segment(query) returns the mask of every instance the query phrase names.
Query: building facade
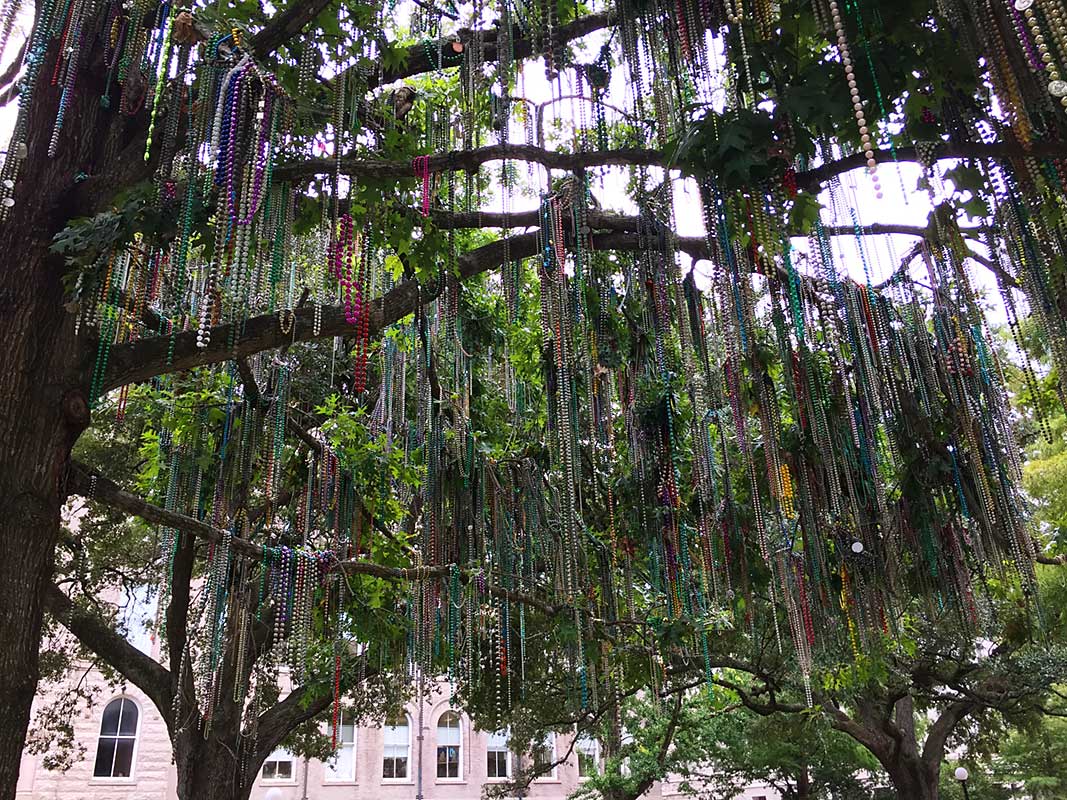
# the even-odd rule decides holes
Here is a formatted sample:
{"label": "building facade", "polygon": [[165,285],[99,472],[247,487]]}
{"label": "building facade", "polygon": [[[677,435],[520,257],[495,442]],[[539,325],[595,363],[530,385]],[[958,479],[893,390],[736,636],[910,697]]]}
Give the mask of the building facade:
{"label": "building facade", "polygon": [[[508,781],[518,764],[517,755],[509,751],[506,734],[477,731],[467,716],[450,707],[446,692],[435,693],[421,704],[422,731],[417,727],[421,712],[416,701],[409,703],[402,714],[375,726],[358,726],[342,715],[337,753],[329,762],[303,760],[281,749],[264,762],[251,796],[255,800],[411,800],[420,794],[426,800],[479,800],[487,783]],[[174,768],[166,726],[152,702],[136,688],[113,689],[94,670],[84,679],[94,683],[98,700],[73,719],[74,738],[84,749],[83,755],[66,771],[46,770],[41,757],[24,753],[16,798],[24,800],[176,800]],[[564,800],[600,762],[597,744],[591,740],[576,742],[570,758],[547,775],[534,781],[525,795],[533,800]],[[528,757],[550,763],[571,746],[571,737],[559,734],[549,738]],[[658,786],[648,796],[659,797]]]}
{"label": "building facade", "polygon": [[[374,727],[354,725],[350,719],[341,719],[338,751],[332,761],[303,760],[279,749],[264,762],[252,793],[252,800],[414,800],[418,795],[421,763],[421,796],[427,800],[480,800],[485,785],[508,780],[517,766],[517,755],[508,750],[506,734],[475,730],[469,718],[449,706],[447,695],[442,691],[422,702],[422,736],[418,731],[419,703],[409,703],[403,714]],[[74,738],[84,749],[83,756],[65,771],[46,770],[39,755],[23,754],[16,800],[177,800],[175,789],[176,774],[165,724],[151,701],[135,687],[111,688],[95,670],[84,679],[93,682],[99,699],[73,719]],[[532,783],[525,795],[532,800],[565,800],[601,762],[595,741],[578,741],[568,760]],[[554,761],[571,746],[571,738],[559,733],[528,757]],[[778,795],[768,787],[750,786],[737,800],[778,800]],[[645,797],[661,800],[681,797],[674,781],[655,786]]]}

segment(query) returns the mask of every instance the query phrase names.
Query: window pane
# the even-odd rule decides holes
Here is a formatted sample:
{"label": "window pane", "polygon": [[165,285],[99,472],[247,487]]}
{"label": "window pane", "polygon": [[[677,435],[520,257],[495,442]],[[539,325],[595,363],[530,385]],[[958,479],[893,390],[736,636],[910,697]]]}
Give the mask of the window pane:
{"label": "window pane", "polygon": [[407,757],[388,757],[383,760],[383,778],[403,779],[407,777]]}
{"label": "window pane", "polygon": [[292,771],[293,765],[291,761],[279,761],[277,769],[277,778],[287,780],[292,778]]}
{"label": "window pane", "polygon": [[487,755],[487,776],[490,778],[508,778],[508,759],[509,755],[507,751],[496,749],[498,750],[490,750]]}
{"label": "window pane", "polygon": [[452,712],[448,712],[441,717],[438,726],[437,734],[439,745],[459,745],[461,741],[461,732],[458,715]]}
{"label": "window pane", "polygon": [[340,742],[343,744],[350,744],[354,742],[355,738],[355,727],[354,723],[349,722],[342,724],[340,732]]}
{"label": "window pane", "polygon": [[542,777],[547,777],[551,776],[555,769],[554,763],[555,759],[555,735],[551,732],[542,744],[536,745],[532,748],[532,757],[535,768],[542,770],[549,770]]}
{"label": "window pane", "polygon": [[387,726],[383,730],[383,741],[386,746],[393,745],[402,745],[406,750],[409,740],[409,729],[405,717],[395,723]]}
{"label": "window pane", "polygon": [[94,777],[112,777],[111,771],[115,752],[115,738],[101,737],[98,744],[97,754],[94,769]]}
{"label": "window pane", "polygon": [[128,777],[132,775],[132,768],[134,744],[135,740],[132,738],[120,738],[116,740],[116,748],[114,768],[112,774],[113,777]]}
{"label": "window pane", "polygon": [[264,780],[268,780],[275,779],[277,775],[277,761],[266,761],[263,766],[262,771],[262,776]]}
{"label": "window pane", "polygon": [[123,699],[117,699],[110,702],[106,707],[103,714],[100,731],[101,735],[114,735],[118,733],[119,729],[119,722]]}
{"label": "window pane", "polygon": [[505,750],[507,747],[507,731],[495,731],[497,732],[492,732],[487,735],[487,745],[490,750]]}
{"label": "window pane", "polygon": [[439,746],[437,750],[437,778],[459,778],[459,748],[454,746]]}
{"label": "window pane", "polygon": [[355,748],[351,745],[346,745],[338,748],[337,753],[327,763],[327,781],[350,781],[355,779]]}
{"label": "window pane", "polygon": [[120,700],[121,708],[121,713],[119,721],[119,733],[123,735],[133,736],[137,733],[138,711],[136,705],[130,700],[124,698]]}
{"label": "window pane", "polygon": [[547,748],[543,746],[539,746],[533,750],[533,757],[534,765],[539,768],[543,767],[550,763],[550,754]]}
{"label": "window pane", "polygon": [[578,771],[580,777],[591,777],[599,772],[599,743],[594,739],[582,735],[578,740],[576,744],[576,748],[578,756]]}
{"label": "window pane", "polygon": [[597,760],[593,754],[582,752],[578,752],[578,759],[579,777],[589,777],[598,773],[598,767]]}

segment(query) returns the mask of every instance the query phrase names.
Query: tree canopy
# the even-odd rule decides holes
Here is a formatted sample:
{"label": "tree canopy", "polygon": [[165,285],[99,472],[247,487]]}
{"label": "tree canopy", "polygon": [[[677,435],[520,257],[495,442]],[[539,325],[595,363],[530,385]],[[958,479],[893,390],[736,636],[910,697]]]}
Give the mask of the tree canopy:
{"label": "tree canopy", "polygon": [[[11,443],[0,486],[12,513],[0,515],[0,795],[12,797],[39,661],[42,610],[152,698],[174,741],[181,797],[245,798],[262,759],[305,721],[346,704],[381,714],[410,687],[440,676],[483,727],[504,728],[526,749],[548,729],[590,731],[621,753],[627,697],[672,705],[700,689],[711,705],[735,701],[760,714],[811,715],[870,751],[903,797],[935,798],[947,743],[965,720],[1037,711],[1063,667],[1062,612],[1044,613],[1044,569],[1063,566],[1062,540],[1033,517],[1021,438],[1036,432],[1060,448],[1067,307],[1064,206],[1067,13],[1060,2],[711,1],[360,3],[296,0],[274,13],[247,1],[183,8],[173,4],[38,0],[29,37],[5,81],[20,110],[0,172],[1,247],[9,263],[2,290],[4,441]],[[161,662],[124,641],[96,598],[113,584],[156,588]],[[917,163],[925,226],[880,220],[905,162]],[[72,493],[89,500],[85,514],[61,530],[60,509]],[[0,27],[6,41],[20,6],[8,0]],[[649,788],[640,779],[607,790],[626,798]],[[670,748],[678,717],[667,716],[662,747]],[[916,240],[898,254],[891,235]]]}

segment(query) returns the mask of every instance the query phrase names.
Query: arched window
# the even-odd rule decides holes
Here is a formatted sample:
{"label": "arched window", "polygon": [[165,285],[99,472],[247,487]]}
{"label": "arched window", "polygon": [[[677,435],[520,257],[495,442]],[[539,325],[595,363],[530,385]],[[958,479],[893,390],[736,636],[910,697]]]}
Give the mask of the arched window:
{"label": "arched window", "polygon": [[508,749],[508,732],[505,730],[488,733],[487,738],[487,779],[492,780],[505,780],[510,778],[510,753]]}
{"label": "arched window", "polygon": [[592,777],[600,773],[600,749],[598,740],[583,734],[578,737],[575,747],[578,759],[578,776],[583,779]]}
{"label": "arched window", "polygon": [[121,697],[113,700],[104,708],[93,775],[98,778],[130,778],[133,772],[135,746],[139,727],[139,711],[137,705],[129,698]]}
{"label": "arched window", "polygon": [[462,733],[459,715],[452,711],[447,711],[439,718],[437,730],[437,779],[460,779],[462,775],[461,767]]}
{"label": "arched window", "polygon": [[549,732],[541,742],[534,745],[531,754],[534,768],[538,774],[536,780],[549,781],[557,780],[556,749],[556,736],[554,732]]}
{"label": "arched window", "polygon": [[410,721],[405,713],[389,719],[383,730],[383,770],[382,775],[384,780],[406,780],[408,776],[408,765],[410,757]]}
{"label": "arched window", "polygon": [[[336,752],[326,763],[324,782],[329,783],[345,783],[355,781],[356,774],[356,728],[354,718],[350,712],[342,712],[339,721],[337,747]],[[332,735],[332,731],[328,731],[327,735]]]}

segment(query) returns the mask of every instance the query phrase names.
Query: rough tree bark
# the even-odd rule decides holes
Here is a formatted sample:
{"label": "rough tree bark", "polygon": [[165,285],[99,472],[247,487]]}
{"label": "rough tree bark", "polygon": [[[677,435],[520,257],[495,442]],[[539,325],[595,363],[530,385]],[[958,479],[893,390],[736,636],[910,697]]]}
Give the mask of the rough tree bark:
{"label": "rough tree bark", "polygon": [[[42,593],[47,608],[78,640],[144,692],[159,711],[170,733],[177,776],[176,791],[179,800],[247,800],[263,762],[293,728],[325,710],[333,699],[329,693],[313,696],[303,685],[260,715],[256,725],[258,733],[254,748],[238,749],[238,742],[247,742],[248,730],[242,730],[244,703],[233,700],[233,682],[247,680],[256,654],[244,660],[246,672],[239,678],[235,673],[237,637],[229,636],[222,668],[223,682],[231,691],[220,693],[209,724],[201,721],[197,708],[191,670],[182,659],[180,675],[140,652],[91,611],[80,608],[52,583]],[[185,537],[174,561],[174,571],[178,580],[167,614],[167,646],[184,649],[189,605],[189,585],[195,553],[192,537]],[[268,624],[252,636],[257,651],[264,646]]]}
{"label": "rough tree bark", "polygon": [[[13,193],[14,204],[0,228],[0,414],[0,722],[0,800],[14,800],[21,757],[39,675],[39,649],[45,594],[51,583],[70,453],[76,440],[90,423],[89,394],[96,342],[75,335],[75,316],[65,310],[63,259],[48,250],[54,236],[75,217],[97,212],[114,194],[151,176],[156,160],[143,158],[148,119],[142,102],[130,105],[142,109],[129,117],[119,112],[117,101],[108,110],[100,103],[107,82],[101,47],[84,47],[77,85],[70,94],[54,157],[48,153],[63,87],[49,80],[61,49],[53,39],[47,49],[29,108],[25,157]],[[107,19],[103,12],[84,22],[83,39],[95,43]],[[318,0],[304,5],[303,22],[326,2]]]}
{"label": "rough tree bark", "polygon": [[920,745],[916,731],[914,702],[911,694],[904,694],[888,702],[868,702],[859,704],[853,716],[849,716],[838,708],[832,708],[831,722],[835,728],[848,734],[870,751],[884,768],[897,795],[902,800],[939,800],[940,769],[948,738],[963,719],[977,709],[977,704],[969,700],[960,700],[950,703],[929,727],[924,742]]}
{"label": "rough tree bark", "polygon": [[[39,88],[32,107],[26,156],[8,220],[0,227],[0,361],[0,440],[2,444],[0,470],[0,800],[14,798],[21,754],[39,672],[38,660],[44,590],[52,578],[54,547],[58,537],[65,476],[71,448],[90,420],[87,397],[91,362],[91,348],[75,337],[74,316],[64,310],[63,260],[48,251],[53,236],[74,215],[96,200],[93,186],[75,188],[80,174],[96,175],[127,155],[128,131],[137,124],[101,109],[99,88],[73,94],[55,158],[47,156],[60,90],[45,80]],[[52,70],[54,50],[41,72]]]}

